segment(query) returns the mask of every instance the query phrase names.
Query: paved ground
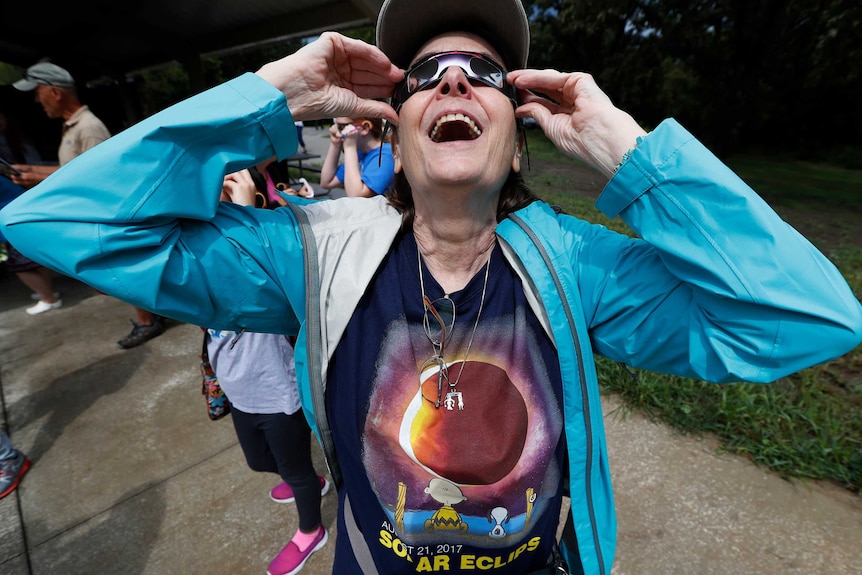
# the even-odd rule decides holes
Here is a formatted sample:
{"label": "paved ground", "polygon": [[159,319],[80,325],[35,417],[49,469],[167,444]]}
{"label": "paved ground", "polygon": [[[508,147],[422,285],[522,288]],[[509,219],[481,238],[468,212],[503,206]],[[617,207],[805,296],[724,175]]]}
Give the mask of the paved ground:
{"label": "paved ground", "polygon": [[[16,445],[29,454],[35,464],[16,492],[0,501],[0,572],[4,575],[173,575],[264,575],[268,563],[297,527],[293,506],[273,504],[266,494],[277,478],[252,472],[246,467],[229,419],[212,422],[206,416],[197,365],[200,340],[198,327],[173,322],[166,334],[138,348],[122,352],[114,343],[130,330],[131,307],[68,278],[57,279],[66,304],[61,309],[31,318],[23,312],[31,303],[28,292],[14,277],[0,282],[0,387],[4,422]],[[831,486],[790,484],[740,458],[719,454],[713,441],[681,437],[636,415],[622,416],[613,397],[606,401],[606,419],[619,522],[619,547],[613,575],[740,575],[753,573],[803,575],[862,574],[862,499]],[[303,574],[330,574],[332,544],[310,559]],[[334,531],[335,497],[324,497],[323,515],[326,526]],[[312,128],[304,132],[310,149],[325,148],[325,139]],[[319,471],[325,470],[318,450]]]}

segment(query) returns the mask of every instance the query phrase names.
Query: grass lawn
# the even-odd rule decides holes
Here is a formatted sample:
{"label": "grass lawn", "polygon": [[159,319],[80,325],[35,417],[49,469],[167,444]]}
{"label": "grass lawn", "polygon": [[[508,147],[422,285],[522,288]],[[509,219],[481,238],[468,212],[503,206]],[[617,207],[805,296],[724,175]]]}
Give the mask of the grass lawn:
{"label": "grass lawn", "polygon": [[[857,493],[862,489],[862,346],[833,361],[813,367],[768,385],[739,383],[720,385],[648,372],[637,372],[638,382],[621,366],[609,361],[599,361],[599,373],[604,391],[621,395],[626,405],[686,433],[715,433],[725,451],[742,454],[786,477],[829,480]],[[732,157],[726,163],[767,200],[783,219],[801,232],[836,264],[859,298],[862,289],[862,172],[761,157]],[[559,205],[567,212],[624,233],[632,233],[618,218],[610,221],[592,206],[605,181],[601,176],[578,162],[568,160],[546,140],[540,131],[528,132],[531,169],[524,176],[534,191],[550,203]]]}

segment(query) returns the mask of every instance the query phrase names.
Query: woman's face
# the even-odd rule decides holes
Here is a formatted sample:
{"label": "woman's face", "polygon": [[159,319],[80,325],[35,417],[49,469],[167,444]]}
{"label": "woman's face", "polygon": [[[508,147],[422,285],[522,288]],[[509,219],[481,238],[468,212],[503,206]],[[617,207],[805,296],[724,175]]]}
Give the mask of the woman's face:
{"label": "woman's face", "polygon": [[[472,84],[463,70],[452,65],[444,74],[440,82],[432,88],[412,94],[401,107],[396,139],[397,168],[403,169],[417,201],[424,194],[431,194],[436,190],[461,188],[472,192],[478,188],[498,192],[512,169],[519,170],[519,153],[513,103],[508,97],[495,88],[478,83]],[[458,32],[445,34],[432,39],[419,50],[413,62],[435,53],[457,50],[482,53],[499,63],[503,62],[500,56],[485,40],[471,34]]]}

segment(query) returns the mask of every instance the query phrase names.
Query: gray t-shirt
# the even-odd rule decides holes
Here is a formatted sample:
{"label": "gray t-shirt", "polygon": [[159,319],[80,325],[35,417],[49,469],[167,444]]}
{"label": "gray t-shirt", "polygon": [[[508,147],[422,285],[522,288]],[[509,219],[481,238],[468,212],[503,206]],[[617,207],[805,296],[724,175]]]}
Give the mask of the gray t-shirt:
{"label": "gray t-shirt", "polygon": [[294,361],[294,350],[287,337],[279,334],[244,332],[238,337],[236,332],[208,329],[207,349],[211,364],[221,387],[234,407],[243,412],[262,414],[282,413],[293,414],[301,408],[298,392]]}

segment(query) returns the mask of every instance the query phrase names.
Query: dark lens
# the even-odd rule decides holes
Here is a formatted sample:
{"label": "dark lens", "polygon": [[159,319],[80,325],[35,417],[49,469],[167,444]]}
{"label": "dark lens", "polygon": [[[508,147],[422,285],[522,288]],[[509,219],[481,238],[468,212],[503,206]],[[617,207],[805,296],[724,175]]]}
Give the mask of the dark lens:
{"label": "dark lens", "polygon": [[421,88],[422,85],[426,84],[434,78],[438,70],[438,63],[436,59],[432,58],[414,68],[408,75],[407,80],[407,85],[409,92],[413,92]]}
{"label": "dark lens", "polygon": [[470,67],[472,71],[472,75],[489,83],[498,88],[503,88],[504,73],[500,68],[490,62],[474,56],[470,61]]}

